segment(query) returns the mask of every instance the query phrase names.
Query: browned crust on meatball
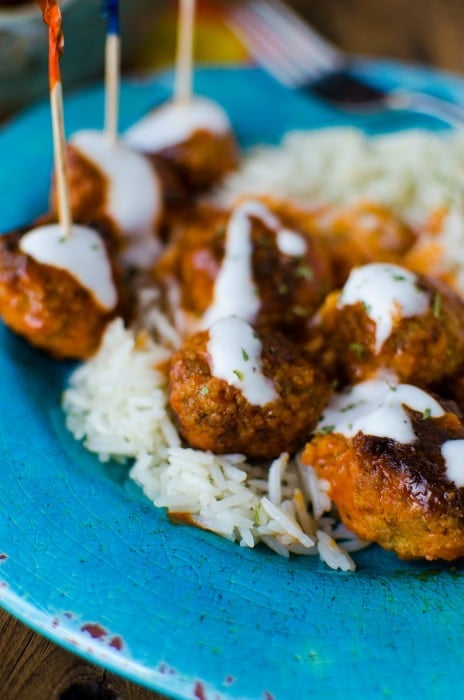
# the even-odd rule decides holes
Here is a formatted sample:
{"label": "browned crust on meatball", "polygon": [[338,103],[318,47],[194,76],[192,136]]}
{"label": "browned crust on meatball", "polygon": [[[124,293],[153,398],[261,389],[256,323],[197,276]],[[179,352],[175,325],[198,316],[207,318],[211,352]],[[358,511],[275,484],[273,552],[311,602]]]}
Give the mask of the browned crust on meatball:
{"label": "browned crust on meatball", "polygon": [[337,286],[343,285],[353,267],[377,261],[396,263],[401,264],[403,257],[415,243],[417,237],[414,231],[404,222],[385,207],[376,203],[364,202],[340,211],[329,216],[329,222],[322,230],[326,244],[333,262]]}
{"label": "browned crust on meatball", "polygon": [[207,189],[220,182],[226,175],[238,166],[239,158],[239,152],[235,137],[231,132],[220,134],[214,134],[204,130],[198,130],[186,141],[162,149],[154,155],[175,167],[179,175],[180,182],[184,184],[191,191],[196,192]]}
{"label": "browned crust on meatball", "polygon": [[[67,144],[67,172],[69,184],[70,203],[73,219],[81,223],[100,222],[104,223],[107,228],[114,228],[114,224],[105,212],[108,198],[108,183],[103,172],[73,145]],[[53,186],[51,197],[52,208],[56,213],[58,210],[56,190]]]}
{"label": "browned crust on meatball", "polygon": [[[97,349],[104,331],[109,321],[117,315],[124,314],[127,309],[122,301],[110,312],[100,306],[89,292],[64,270],[38,263],[19,249],[20,238],[29,228],[0,236],[0,315],[8,327],[25,338],[33,345],[47,352],[57,358],[84,359],[90,357]],[[119,300],[123,299],[123,292],[119,275],[114,267],[113,277],[118,288]]]}
{"label": "browned crust on meatball", "polygon": [[207,349],[209,335],[207,331],[198,333],[186,340],[183,347],[172,358],[169,380],[169,399],[181,434],[188,444],[198,449],[220,453],[240,452],[252,459],[267,459],[275,457],[285,451],[294,452],[305,440],[317,421],[330,393],[328,383],[320,372],[307,363],[301,355],[285,340],[274,335],[263,335],[262,367],[264,375],[272,379],[279,398],[263,406],[251,405],[239,390],[226,382],[211,375],[210,361]]}
{"label": "browned crust on meatball", "polygon": [[[107,177],[93,161],[89,159],[77,148],[68,143],[67,148],[67,171],[69,186],[70,202],[72,217],[75,222],[96,227],[111,237],[115,252],[121,255],[130,246],[131,240],[110,215],[108,211],[109,183]],[[52,210],[56,215],[58,211],[56,188],[52,186],[51,201]],[[157,217],[153,222],[153,237],[155,237],[158,225]],[[137,201],[132,204],[137,208]],[[169,175],[165,176],[169,179]]]}
{"label": "browned crust on meatball", "polygon": [[307,345],[312,354],[323,356],[325,366],[348,383],[356,383],[374,375],[377,370],[385,368],[395,373],[400,381],[423,386],[433,385],[455,374],[464,362],[464,302],[444,283],[418,276],[418,287],[430,294],[430,307],[423,315],[399,318],[379,353],[375,353],[375,322],[370,318],[361,302],[337,308],[340,292],[335,292],[329,295],[316,317],[311,342]]}
{"label": "browned crust on meatball", "polygon": [[[333,285],[331,264],[321,240],[314,232],[314,217],[303,210],[267,199],[257,197],[281,220],[283,226],[296,231],[306,239],[307,251],[302,257],[287,256],[278,250],[274,231],[269,231],[260,219],[251,217],[253,223],[252,234],[253,253],[252,260],[253,277],[257,286],[261,305],[255,323],[260,326],[279,329],[297,339],[306,332],[306,324]],[[220,270],[225,252],[226,233],[230,212],[202,205],[196,208],[177,221],[172,233],[172,240],[153,273],[159,280],[172,278],[179,284],[182,308],[197,316],[202,315],[212,303],[215,281]]]}
{"label": "browned crust on meatball", "polygon": [[464,556],[464,488],[459,488],[447,479],[441,447],[446,440],[464,439],[464,428],[460,419],[453,413],[446,413],[442,418],[424,420],[420,414],[409,411],[417,438],[413,444],[401,444],[391,439],[369,436],[359,433],[352,440],[339,434],[317,435],[306,447],[302,457],[303,463],[313,466],[319,477],[328,481],[330,485],[329,494],[338,509],[344,524],[361,538],[378,543],[384,548],[393,550],[403,559],[419,558],[452,560]]}

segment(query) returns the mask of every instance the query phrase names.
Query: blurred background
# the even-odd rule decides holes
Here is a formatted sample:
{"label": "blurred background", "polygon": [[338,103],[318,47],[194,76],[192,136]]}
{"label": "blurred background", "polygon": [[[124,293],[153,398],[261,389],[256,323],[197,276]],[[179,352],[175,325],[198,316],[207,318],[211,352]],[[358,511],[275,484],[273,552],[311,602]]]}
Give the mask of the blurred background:
{"label": "blurred background", "polygon": [[[462,49],[462,28],[464,24],[464,3],[459,0],[291,0],[287,3],[298,11],[321,32],[346,51],[358,54],[389,57],[419,62],[464,74],[464,53]],[[0,0],[0,119],[5,119],[30,102],[46,97],[48,93],[47,62],[47,34],[36,3],[22,0]],[[121,0],[124,71],[129,74],[145,73],[170,65],[174,57],[177,0]],[[101,0],[63,0],[62,5],[66,46],[62,66],[65,90],[98,79],[102,74],[105,23],[100,14]],[[228,29],[223,20],[224,0],[198,0],[198,23],[196,39],[196,57],[199,63],[248,61],[246,51]]]}

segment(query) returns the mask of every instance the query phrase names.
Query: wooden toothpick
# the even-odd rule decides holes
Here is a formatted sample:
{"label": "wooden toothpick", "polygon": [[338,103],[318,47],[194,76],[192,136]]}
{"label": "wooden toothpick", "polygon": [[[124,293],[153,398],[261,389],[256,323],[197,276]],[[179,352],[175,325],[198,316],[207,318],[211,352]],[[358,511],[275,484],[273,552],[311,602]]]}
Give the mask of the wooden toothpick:
{"label": "wooden toothpick", "polygon": [[105,11],[107,18],[107,30],[105,50],[105,132],[111,144],[116,145],[118,137],[119,107],[120,73],[121,49],[119,15],[119,4],[118,0],[106,0],[105,5]]}
{"label": "wooden toothpick", "polygon": [[57,194],[59,221],[67,238],[71,234],[72,228],[72,221],[67,170],[67,164],[62,87],[60,69],[60,58],[63,48],[63,37],[61,29],[61,12],[56,0],[37,0],[41,9],[44,22],[49,26],[49,73],[50,95],[55,175]]}
{"label": "wooden toothpick", "polygon": [[175,102],[187,102],[191,99],[192,93],[193,57],[193,43],[195,16],[195,0],[179,0],[180,4],[179,11],[177,48],[175,85],[174,98]]}

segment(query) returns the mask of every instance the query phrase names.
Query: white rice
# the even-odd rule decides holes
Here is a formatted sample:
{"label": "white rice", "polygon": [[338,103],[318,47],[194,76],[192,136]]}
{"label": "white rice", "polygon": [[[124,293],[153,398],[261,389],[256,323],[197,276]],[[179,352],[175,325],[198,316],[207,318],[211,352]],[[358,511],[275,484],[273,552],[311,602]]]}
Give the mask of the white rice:
{"label": "white rice", "polygon": [[230,176],[216,196],[219,201],[229,203],[241,195],[253,193],[293,199],[315,207],[328,205],[338,207],[364,202],[374,202],[384,205],[416,229],[422,230],[432,214],[442,209],[446,211],[441,232],[430,237],[431,242],[439,244],[442,248],[441,273],[452,277],[458,291],[464,295],[464,134],[460,132],[446,132],[439,134],[416,130],[370,137],[353,128],[333,128],[309,132],[288,132],[280,146],[260,146],[250,151],[239,170]]}
{"label": "white rice", "polygon": [[245,157],[241,168],[229,177],[221,193],[231,199],[241,194],[260,193],[301,200],[317,205],[330,204],[344,204],[369,200],[383,204],[409,221],[420,223],[434,210],[444,204],[455,204],[463,213],[464,201],[464,137],[463,133],[447,132],[441,135],[423,131],[409,131],[374,137],[368,137],[354,128],[333,128],[323,130],[287,133],[280,146],[258,146]]}
{"label": "white rice", "polygon": [[[62,399],[69,430],[102,460],[135,460],[129,474],[142,488],[145,494],[156,506],[166,508],[171,513],[188,515],[193,524],[215,532],[246,547],[253,547],[261,541],[282,556],[317,554],[332,567],[351,571],[356,567],[346,551],[318,543],[318,526],[308,512],[309,502],[303,499],[302,491],[309,491],[299,480],[296,464],[284,453],[270,465],[269,470],[250,465],[243,455],[218,455],[183,447],[168,410],[165,375],[155,368],[167,359],[173,350],[167,345],[147,338],[138,343],[135,331],[125,328],[118,318],[108,328],[98,353],[73,373]],[[330,510],[330,500],[322,494],[317,494],[317,479],[309,490],[315,497],[319,513],[323,504]],[[169,338],[172,334],[164,332],[161,337]],[[162,323],[163,330],[168,322],[164,317]]]}
{"label": "white rice", "polygon": [[[139,337],[136,330],[125,329],[120,319],[110,324],[98,354],[74,372],[63,399],[69,430],[102,460],[133,460],[130,474],[156,506],[166,508],[170,513],[187,515],[191,522],[250,548],[261,542],[282,556],[318,554],[329,567],[352,571],[356,566],[348,553],[368,545],[355,537],[332,516],[327,483],[318,479],[314,470],[283,454],[264,470],[248,464],[242,455],[219,456],[183,447],[167,406],[166,377],[157,369],[181,343],[182,330],[178,322],[175,328],[157,308],[157,290],[144,290],[140,296],[140,324],[148,333]],[[241,194],[260,193],[301,200],[314,206],[329,204],[341,205],[364,201],[382,203],[416,227],[423,226],[430,214],[443,207],[448,211],[439,237],[444,249],[443,266],[453,270],[459,288],[464,292],[464,136],[455,134],[440,136],[414,131],[369,139],[354,129],[335,129],[288,135],[280,147],[260,147],[245,158],[242,168],[230,178],[218,197],[229,202]]]}

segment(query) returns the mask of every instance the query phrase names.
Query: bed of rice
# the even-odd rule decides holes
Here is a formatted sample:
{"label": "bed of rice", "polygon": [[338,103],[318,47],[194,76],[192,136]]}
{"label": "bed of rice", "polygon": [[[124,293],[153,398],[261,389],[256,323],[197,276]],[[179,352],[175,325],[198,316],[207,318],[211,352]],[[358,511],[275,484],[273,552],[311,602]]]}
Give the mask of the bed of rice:
{"label": "bed of rice", "polygon": [[[157,370],[181,341],[176,330],[157,309],[156,292],[148,289],[140,299],[145,332],[124,328],[121,319],[110,324],[98,354],[74,372],[62,399],[69,430],[102,460],[128,461],[131,475],[157,507],[164,507],[173,514],[184,514],[191,522],[250,548],[262,542],[282,556],[316,554],[331,567],[350,571],[356,567],[349,552],[366,546],[338,523],[332,512],[326,484],[316,478],[314,471],[284,453],[270,465],[252,466],[239,454],[219,456],[183,447],[168,410],[165,374]],[[280,147],[260,147],[247,156],[240,171],[228,180],[221,196],[229,199],[240,193],[258,192],[297,199],[313,204],[346,203],[362,199],[383,203],[415,225],[420,225],[433,210],[446,206],[450,212],[440,235],[454,265],[458,262],[464,292],[464,136],[440,137],[424,133],[410,132],[369,139],[351,128],[289,134]]]}
{"label": "bed of rice", "polygon": [[416,229],[421,230],[432,214],[443,208],[447,211],[440,232],[432,234],[434,244],[439,244],[441,249],[440,272],[454,283],[458,291],[464,296],[464,133],[451,131],[434,134],[426,131],[412,130],[374,137],[366,137],[361,131],[351,128],[334,128],[322,130],[301,132],[289,132],[280,146],[260,146],[248,152],[239,171],[231,176],[219,194],[219,200],[228,202],[243,194],[266,194],[298,200],[315,206],[326,205],[343,205],[369,201],[383,204]]}

